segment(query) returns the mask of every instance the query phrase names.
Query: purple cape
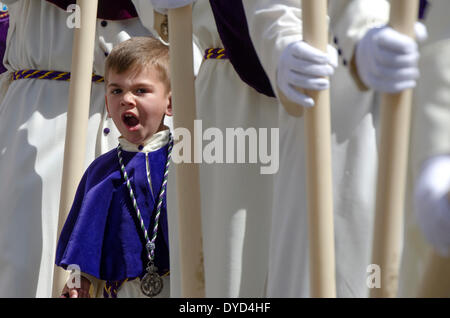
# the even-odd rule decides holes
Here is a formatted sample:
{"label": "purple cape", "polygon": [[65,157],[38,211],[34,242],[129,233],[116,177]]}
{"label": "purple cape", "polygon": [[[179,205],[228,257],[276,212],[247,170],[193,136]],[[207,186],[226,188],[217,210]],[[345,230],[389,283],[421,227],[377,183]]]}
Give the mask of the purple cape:
{"label": "purple cape", "polygon": [[253,45],[250,36],[243,6],[241,0],[210,0],[210,4],[214,15],[217,28],[222,42],[227,53],[229,59],[235,70],[242,80],[257,91],[270,97],[275,97],[271,84],[260,62]]}
{"label": "purple cape", "polygon": [[9,24],[9,14],[5,11],[0,11],[2,15],[2,17],[0,17],[0,74],[6,71],[6,69],[3,64],[3,60],[6,48],[7,32],[8,34]]}
{"label": "purple cape", "polygon": [[419,20],[425,20],[427,11],[430,3],[429,2],[428,0],[420,0],[419,9],[419,17],[418,15]]}
{"label": "purple cape", "polygon": [[[121,20],[133,18],[138,16],[135,8],[131,0],[98,0],[98,9],[97,16],[99,19],[114,20]],[[52,3],[64,10],[71,4],[76,4],[76,0],[45,0]]]}
{"label": "purple cape", "polygon": [[[79,265],[81,271],[106,281],[118,281],[128,278],[143,277],[148,261],[143,232],[139,224],[127,187],[120,170],[116,148],[94,160],[86,171],[78,187],[74,202],[59,239],[56,254],[56,264],[64,268],[71,264]],[[168,149],[168,145],[148,154],[153,192],[149,187],[146,174],[145,153],[122,151],[123,161],[149,236],[151,238],[157,199],[162,184]],[[159,273],[166,273],[169,269],[168,230],[167,221],[166,198],[164,195],[159,223],[155,254],[155,264],[158,268]]]}

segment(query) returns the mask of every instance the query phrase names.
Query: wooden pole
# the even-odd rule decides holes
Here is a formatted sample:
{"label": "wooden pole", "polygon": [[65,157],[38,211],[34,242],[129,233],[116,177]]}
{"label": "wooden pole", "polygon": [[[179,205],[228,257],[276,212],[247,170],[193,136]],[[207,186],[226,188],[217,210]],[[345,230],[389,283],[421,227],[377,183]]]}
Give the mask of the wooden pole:
{"label": "wooden pole", "polygon": [[[280,91],[278,91],[278,94],[280,102],[284,108],[287,113],[291,116],[296,117],[302,117],[304,113],[303,106],[302,106],[291,101]],[[302,93],[304,93],[303,90]]]}
{"label": "wooden pole", "polygon": [[[71,73],[65,144],[59,216],[57,237],[59,237],[63,226],[72,205],[78,184],[82,177],[84,169],[87,132],[92,79],[93,62],[97,9],[98,0],[77,0],[77,4],[80,9],[80,27],[74,30]],[[59,297],[67,276],[64,270],[55,266],[53,281],[53,297]]]}
{"label": "wooden pole", "polygon": [[[310,291],[311,297],[336,297],[334,239],[333,208],[332,175],[331,152],[330,94],[328,90],[305,92],[315,100],[315,106],[305,110],[305,129],[307,144],[306,154],[307,158],[307,184],[309,227],[310,273]],[[327,0],[302,0],[302,13],[304,36],[306,42],[326,53],[328,41]]]}
{"label": "wooden pole", "polygon": [[[183,297],[205,297],[205,290],[202,237],[200,187],[198,163],[178,163],[176,167],[176,181],[179,218],[179,237],[181,280]],[[194,136],[194,122],[196,116],[195,92],[193,66],[192,27],[192,5],[169,10],[168,16],[169,28],[171,85],[172,86],[173,120],[174,129],[181,127],[188,129],[191,135]]]}
{"label": "wooden pole", "polygon": [[[382,94],[380,107],[381,115],[381,132],[377,186],[376,207],[372,256],[372,263],[380,266],[381,272],[381,287],[370,290],[370,297],[395,297],[397,293],[399,264],[401,251],[401,240],[403,221],[404,200],[408,154],[411,106],[412,98],[412,88],[396,94]],[[390,12],[390,26],[396,30],[411,37],[414,37],[414,25],[418,16],[418,0],[392,0]]]}

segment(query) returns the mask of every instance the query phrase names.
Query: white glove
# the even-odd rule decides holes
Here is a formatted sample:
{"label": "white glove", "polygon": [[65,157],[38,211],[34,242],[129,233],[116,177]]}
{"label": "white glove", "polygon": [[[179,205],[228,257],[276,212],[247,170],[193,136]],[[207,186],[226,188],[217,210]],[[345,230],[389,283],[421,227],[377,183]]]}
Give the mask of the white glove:
{"label": "white glove", "polygon": [[120,31],[116,36],[116,43],[118,44],[127,40],[131,38],[129,34],[125,31]]}
{"label": "white glove", "polygon": [[151,0],[152,4],[152,5],[156,11],[162,14],[167,14],[167,10],[170,9],[179,8],[190,4],[196,1],[197,0]]}
{"label": "white glove", "polygon": [[338,64],[338,55],[336,49],[328,44],[328,53],[325,53],[315,48],[303,41],[298,41],[292,43],[284,49],[279,60],[277,70],[277,83],[278,87],[287,98],[292,101],[305,107],[310,107],[314,106],[314,100],[310,97],[298,91],[295,87],[312,90],[324,90],[329,88],[329,79],[325,77],[331,76]]}
{"label": "white glove", "polygon": [[[390,27],[385,26],[370,29],[359,42],[356,49],[356,64],[359,76],[365,85],[370,88],[385,93],[396,93],[416,86],[416,80],[419,76],[419,71],[417,66],[419,55],[418,46],[415,40],[394,30]],[[425,26],[421,23],[416,23],[414,27],[417,41],[424,41],[427,37],[427,31]]]}
{"label": "white glove", "polygon": [[450,199],[448,196],[450,189],[450,155],[443,155],[434,157],[426,162],[417,181],[415,191],[415,207],[417,219],[420,227],[425,237],[438,253],[445,257],[450,256]]}
{"label": "white glove", "polygon": [[131,38],[129,34],[125,31],[121,31],[116,35],[115,39],[115,43],[107,42],[103,36],[99,36],[99,45],[103,52],[109,55],[114,46]]}

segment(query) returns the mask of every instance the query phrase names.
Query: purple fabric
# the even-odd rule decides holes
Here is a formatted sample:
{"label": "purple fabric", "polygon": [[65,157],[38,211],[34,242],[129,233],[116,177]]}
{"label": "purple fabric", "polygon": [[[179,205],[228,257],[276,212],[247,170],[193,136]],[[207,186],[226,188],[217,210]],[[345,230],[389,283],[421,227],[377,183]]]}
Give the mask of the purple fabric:
{"label": "purple fabric", "polygon": [[243,0],[210,0],[210,2],[219,34],[229,59],[235,70],[242,80],[259,92],[271,97],[275,96],[269,80],[261,64],[251,41],[242,1]]}
{"label": "purple fabric", "polygon": [[0,18],[0,74],[6,71],[6,69],[3,64],[3,60],[6,48],[6,42],[7,34],[9,26],[9,15],[7,15],[2,18]]}
{"label": "purple fabric", "polygon": [[[98,0],[98,11],[97,16],[99,19],[112,20],[123,20],[133,18],[138,16],[135,8],[131,0]],[[64,10],[71,4],[76,4],[76,0],[45,0],[52,3]]]}
{"label": "purple fabric", "polygon": [[[71,209],[59,238],[56,254],[56,264],[64,268],[71,264],[77,264],[83,272],[109,282],[120,281],[128,278],[143,277],[148,263],[144,235],[137,218],[127,187],[120,170],[116,148],[94,160],[86,171],[80,183]],[[161,188],[168,151],[167,146],[148,154],[149,159],[153,196],[147,181],[145,154],[141,153],[122,151],[122,155],[128,176],[147,231],[151,236],[156,210],[156,199]],[[166,196],[164,196],[160,216],[155,252],[155,264],[160,274],[166,273],[169,269],[168,232],[166,202]]]}
{"label": "purple fabric", "polygon": [[430,4],[428,0],[420,0],[419,11],[419,18],[420,20],[424,20],[426,17],[427,10],[429,5]]}

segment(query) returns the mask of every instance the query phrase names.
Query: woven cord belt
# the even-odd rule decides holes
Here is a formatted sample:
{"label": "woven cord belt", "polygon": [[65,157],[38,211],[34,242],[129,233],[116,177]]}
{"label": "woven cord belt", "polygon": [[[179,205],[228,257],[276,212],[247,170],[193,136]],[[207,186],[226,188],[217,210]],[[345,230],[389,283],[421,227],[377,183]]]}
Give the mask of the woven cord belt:
{"label": "woven cord belt", "polygon": [[[52,71],[42,70],[34,70],[31,69],[27,70],[21,70],[17,71],[12,74],[12,80],[27,79],[44,79],[53,80],[66,81],[70,81],[71,73],[69,72]],[[92,82],[104,82],[104,78],[98,75],[92,74]]]}
{"label": "woven cord belt", "polygon": [[204,53],[204,59],[228,59],[228,56],[226,51],[222,48],[208,48],[210,49],[206,49]]}
{"label": "woven cord belt", "polygon": [[[27,69],[17,71],[12,74],[12,80],[27,79],[43,79],[65,81],[70,81],[71,72],[40,70]],[[204,59],[228,59],[225,49],[221,48],[210,48],[205,50]],[[104,82],[104,78],[101,76],[92,73],[92,82]]]}
{"label": "woven cord belt", "polygon": [[[71,72],[40,70],[27,69],[17,71],[12,74],[12,80],[27,79],[43,79],[65,81],[70,81]],[[225,49],[221,48],[210,48],[205,50],[204,59],[228,59]],[[92,73],[92,81],[100,83],[100,82],[104,82],[104,78],[101,76]]]}

